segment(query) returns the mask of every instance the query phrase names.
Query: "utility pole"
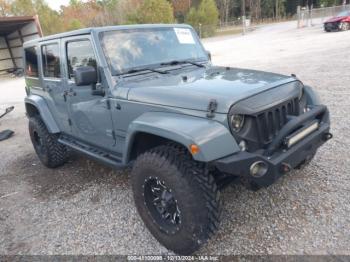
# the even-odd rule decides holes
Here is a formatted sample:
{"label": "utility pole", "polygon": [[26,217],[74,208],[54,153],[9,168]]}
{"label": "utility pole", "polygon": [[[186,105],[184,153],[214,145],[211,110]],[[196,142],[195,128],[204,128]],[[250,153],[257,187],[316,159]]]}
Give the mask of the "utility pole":
{"label": "utility pole", "polygon": [[242,9],[241,7],[242,11],[242,16],[245,16],[245,7],[246,5],[245,0],[242,0]]}
{"label": "utility pole", "polygon": [[242,0],[242,9],[241,7],[242,11],[241,10],[242,14],[242,20],[243,32],[243,36],[246,32],[246,16],[245,9],[246,5],[245,4],[245,0]]}

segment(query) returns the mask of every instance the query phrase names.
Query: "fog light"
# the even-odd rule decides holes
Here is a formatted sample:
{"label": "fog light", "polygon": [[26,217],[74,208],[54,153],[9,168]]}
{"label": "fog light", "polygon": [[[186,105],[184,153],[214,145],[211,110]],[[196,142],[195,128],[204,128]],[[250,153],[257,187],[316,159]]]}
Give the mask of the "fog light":
{"label": "fog light", "polygon": [[268,169],[268,165],[264,162],[262,161],[258,161],[254,163],[250,166],[250,172],[251,176],[256,177],[258,178],[263,176],[267,173]]}

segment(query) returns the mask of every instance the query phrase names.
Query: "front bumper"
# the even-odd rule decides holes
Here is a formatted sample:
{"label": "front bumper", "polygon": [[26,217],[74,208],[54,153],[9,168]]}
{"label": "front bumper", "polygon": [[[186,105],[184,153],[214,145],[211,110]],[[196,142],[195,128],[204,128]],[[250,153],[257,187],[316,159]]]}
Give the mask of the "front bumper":
{"label": "front bumper", "polygon": [[[217,169],[224,173],[247,178],[250,181],[260,186],[267,186],[273,183],[284,174],[295,168],[314,155],[319,147],[332,137],[329,132],[330,128],[328,110],[325,110],[321,119],[320,120],[319,128],[288,149],[282,146],[274,150],[270,154],[266,154],[266,151],[261,150],[253,153],[242,151],[233,155],[215,161],[215,165]],[[251,171],[252,165],[260,161],[266,165],[267,169],[266,173],[260,177],[252,176]],[[306,121],[311,120],[307,118]]]}
{"label": "front bumper", "polygon": [[325,31],[338,31],[339,29],[339,22],[328,22],[324,24],[324,27]]}

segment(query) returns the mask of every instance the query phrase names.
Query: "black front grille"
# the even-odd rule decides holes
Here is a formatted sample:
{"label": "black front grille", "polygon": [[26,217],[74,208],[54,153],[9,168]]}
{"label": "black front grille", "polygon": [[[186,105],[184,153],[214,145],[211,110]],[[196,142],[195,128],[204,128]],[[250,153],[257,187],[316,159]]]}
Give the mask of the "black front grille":
{"label": "black front grille", "polygon": [[299,98],[294,98],[258,114],[255,117],[256,124],[259,140],[262,144],[266,144],[270,143],[277,134],[280,129],[286,124],[288,120],[288,116],[295,116],[299,115]]}

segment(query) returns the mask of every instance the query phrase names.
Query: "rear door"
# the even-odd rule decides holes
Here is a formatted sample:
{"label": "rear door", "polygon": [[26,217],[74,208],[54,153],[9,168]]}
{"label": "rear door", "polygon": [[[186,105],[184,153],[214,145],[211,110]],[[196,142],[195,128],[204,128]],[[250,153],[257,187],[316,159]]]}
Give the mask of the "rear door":
{"label": "rear door", "polygon": [[45,42],[40,45],[40,51],[42,74],[42,87],[44,96],[49,108],[55,119],[61,131],[70,135],[72,131],[69,122],[68,108],[63,95],[66,90],[63,78],[60,51],[60,39],[56,40]]}
{"label": "rear door", "polygon": [[[68,103],[71,122],[74,136],[79,139],[85,142],[98,147],[111,150],[115,149],[115,138],[113,130],[113,125],[107,95],[103,96],[93,95],[92,92],[93,87],[91,85],[81,86],[76,86],[74,79],[74,70],[79,67],[84,66],[93,66],[97,69],[99,62],[94,46],[89,35],[84,36],[73,37],[60,40],[64,47],[65,57],[65,66],[66,78],[68,89],[67,103]],[[107,90],[107,86],[103,87]]]}

